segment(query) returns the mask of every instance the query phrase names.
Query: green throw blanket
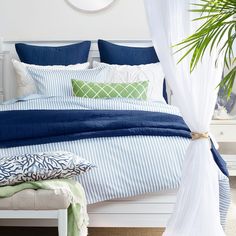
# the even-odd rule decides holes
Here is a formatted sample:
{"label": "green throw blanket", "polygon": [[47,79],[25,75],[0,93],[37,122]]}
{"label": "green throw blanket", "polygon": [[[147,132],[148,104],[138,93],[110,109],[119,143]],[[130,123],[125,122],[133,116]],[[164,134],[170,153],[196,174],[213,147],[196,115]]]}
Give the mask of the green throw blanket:
{"label": "green throw blanket", "polygon": [[4,198],[9,197],[20,191],[27,189],[33,189],[37,190],[38,189],[57,190],[66,191],[70,198],[70,206],[68,209],[68,236],[83,236],[87,235],[88,218],[87,211],[85,194],[83,189],[81,185],[73,180],[64,179],[62,180],[51,180],[32,182],[26,182],[18,185],[12,186],[8,186],[0,187],[0,198]]}

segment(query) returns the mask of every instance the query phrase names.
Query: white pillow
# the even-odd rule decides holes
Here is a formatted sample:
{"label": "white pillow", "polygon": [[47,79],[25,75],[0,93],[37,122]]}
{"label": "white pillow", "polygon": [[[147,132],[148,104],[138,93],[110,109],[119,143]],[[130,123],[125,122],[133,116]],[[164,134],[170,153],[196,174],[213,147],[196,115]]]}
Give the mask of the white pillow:
{"label": "white pillow", "polygon": [[164,78],[165,76],[160,63],[147,64],[143,65],[136,65],[132,66],[128,65],[112,65],[98,62],[94,61],[93,63],[93,67],[95,68],[104,67],[104,65],[107,69],[107,70],[106,78],[101,79],[104,81],[101,82],[118,83],[130,83],[144,81],[149,81],[149,85],[148,89],[147,98],[149,100],[165,102],[164,98],[163,97],[163,86]]}
{"label": "white pillow", "polygon": [[88,69],[89,67],[89,63],[78,64],[66,66],[61,65],[49,66],[41,66],[28,64],[20,62],[12,58],[12,62],[15,70],[16,76],[17,93],[16,96],[21,98],[24,97],[28,96],[32,94],[36,94],[37,93],[37,89],[35,83],[27,69],[28,68],[42,69],[42,68],[47,71],[58,70],[66,70],[70,71]]}

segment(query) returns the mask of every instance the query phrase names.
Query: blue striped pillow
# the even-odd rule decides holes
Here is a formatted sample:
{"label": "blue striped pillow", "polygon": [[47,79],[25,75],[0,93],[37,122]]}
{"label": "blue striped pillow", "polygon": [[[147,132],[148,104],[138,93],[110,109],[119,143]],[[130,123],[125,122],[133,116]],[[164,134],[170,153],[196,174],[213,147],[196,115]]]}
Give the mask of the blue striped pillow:
{"label": "blue striped pillow", "polygon": [[39,94],[49,96],[73,96],[72,86],[71,85],[71,80],[73,79],[77,79],[85,81],[98,81],[102,79],[104,75],[103,71],[105,67],[97,68],[93,69],[79,70],[50,70],[42,68],[28,67],[27,68],[27,69],[34,81],[36,86],[37,92]]}

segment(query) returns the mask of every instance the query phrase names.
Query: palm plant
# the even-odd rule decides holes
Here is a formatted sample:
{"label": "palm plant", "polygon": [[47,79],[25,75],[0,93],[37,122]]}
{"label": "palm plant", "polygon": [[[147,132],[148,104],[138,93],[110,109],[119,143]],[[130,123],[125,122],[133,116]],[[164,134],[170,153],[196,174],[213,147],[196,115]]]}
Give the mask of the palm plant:
{"label": "palm plant", "polygon": [[[236,20],[234,17],[236,14],[236,0],[200,0],[199,4],[193,4],[194,8],[190,11],[201,13],[201,17],[194,19],[195,21],[204,20],[204,22],[201,27],[197,29],[195,33],[187,38],[176,46],[180,46],[179,50],[188,49],[180,60],[180,61],[188,55],[191,54],[192,56],[190,64],[190,69],[192,72],[197,65],[199,61],[203,58],[204,54],[209,47],[211,53],[211,51],[215,46],[224,45],[220,47],[220,52],[223,53],[225,66],[227,67],[229,71],[227,75],[223,78],[220,84],[220,87],[223,87],[230,97],[236,75],[236,67],[235,65],[236,59],[234,55],[233,48],[234,42],[236,38]],[[235,44],[236,47],[236,41]]]}

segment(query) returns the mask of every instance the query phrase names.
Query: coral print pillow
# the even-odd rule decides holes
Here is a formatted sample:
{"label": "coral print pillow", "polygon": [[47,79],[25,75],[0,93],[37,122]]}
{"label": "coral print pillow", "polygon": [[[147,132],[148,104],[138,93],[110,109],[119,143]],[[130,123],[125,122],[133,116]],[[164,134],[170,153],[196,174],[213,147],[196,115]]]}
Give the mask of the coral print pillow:
{"label": "coral print pillow", "polygon": [[86,172],[95,166],[93,164],[75,154],[69,152],[61,151],[51,152],[18,155],[8,157],[4,157],[0,159],[0,186],[11,185],[19,184],[19,183],[31,181],[36,181],[52,179],[71,178]]}

